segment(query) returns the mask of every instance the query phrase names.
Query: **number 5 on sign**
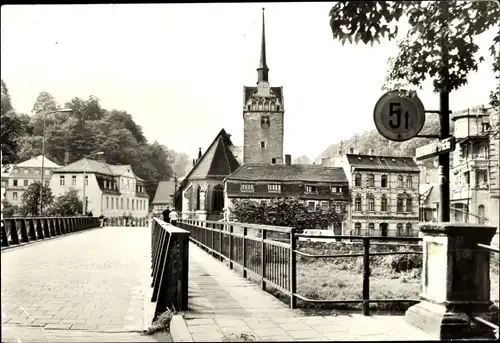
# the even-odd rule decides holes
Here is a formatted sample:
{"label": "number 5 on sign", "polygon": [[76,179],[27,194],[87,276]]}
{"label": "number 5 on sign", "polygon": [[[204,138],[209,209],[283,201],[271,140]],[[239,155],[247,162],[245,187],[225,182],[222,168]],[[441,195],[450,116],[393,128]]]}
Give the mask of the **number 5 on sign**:
{"label": "number 5 on sign", "polygon": [[399,91],[392,91],[383,95],[376,103],[374,111],[374,119],[375,125],[379,133],[386,138],[393,141],[406,141],[416,136],[422,129],[425,123],[425,110],[423,104],[416,95],[412,96],[407,95]]}

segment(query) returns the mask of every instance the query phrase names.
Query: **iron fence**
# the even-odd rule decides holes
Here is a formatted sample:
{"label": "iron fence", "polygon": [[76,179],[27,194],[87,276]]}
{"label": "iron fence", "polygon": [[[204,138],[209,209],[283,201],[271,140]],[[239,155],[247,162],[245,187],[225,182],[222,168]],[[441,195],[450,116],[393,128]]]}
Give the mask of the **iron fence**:
{"label": "iron fence", "polygon": [[5,247],[52,237],[99,227],[99,218],[95,217],[87,217],[81,216],[79,217],[26,217],[4,218],[1,230],[1,246]]}
{"label": "iron fence", "polygon": [[151,248],[152,282],[151,286],[153,289],[151,301],[156,302],[154,320],[162,313],[169,309],[182,311],[188,309],[188,293],[189,251],[189,232],[166,223],[159,218],[153,218],[151,240]]}
{"label": "iron fence", "polygon": [[[291,308],[297,308],[297,298],[306,303],[327,304],[338,304],[357,303],[362,304],[363,314],[369,315],[371,303],[406,303],[413,304],[421,301],[417,299],[370,299],[370,256],[413,254],[422,254],[422,251],[376,252],[370,252],[370,241],[396,241],[419,242],[423,239],[416,237],[381,237],[329,235],[330,236],[300,234],[297,229],[289,227],[281,227],[230,222],[218,222],[189,219],[183,219],[178,221],[178,226],[190,232],[192,241],[220,260],[229,262],[229,268],[233,269],[235,264],[242,268],[242,276],[246,278],[248,273],[255,275],[260,281],[262,289],[266,291],[266,285],[270,285],[289,296]],[[326,300],[310,299],[297,292],[297,256],[316,258],[363,257],[363,287],[361,299]],[[300,250],[298,244],[298,238],[313,238],[330,239],[334,241],[338,239],[358,240],[362,242],[363,252],[350,254],[310,254]]]}

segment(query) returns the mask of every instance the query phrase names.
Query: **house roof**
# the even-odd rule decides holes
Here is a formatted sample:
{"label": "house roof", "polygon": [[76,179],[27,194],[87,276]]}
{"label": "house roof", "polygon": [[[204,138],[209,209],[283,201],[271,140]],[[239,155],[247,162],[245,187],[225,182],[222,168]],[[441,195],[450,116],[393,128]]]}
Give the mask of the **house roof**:
{"label": "house roof", "polygon": [[157,187],[155,195],[152,203],[155,204],[163,204],[172,202],[172,200],[171,195],[174,193],[175,189],[175,185],[174,181],[160,181]]}
{"label": "house roof", "polygon": [[[39,155],[37,156],[17,164],[18,167],[30,167],[41,168],[42,164],[42,159],[43,155]],[[57,168],[62,167],[49,159],[45,156],[43,160],[44,168]]]}
{"label": "house roof", "polygon": [[[79,160],[58,169],[54,170],[54,172],[59,173],[80,173],[78,172],[95,173],[113,176],[119,176],[126,172],[129,168],[135,176],[132,167],[129,165],[114,165],[99,161],[91,159],[84,158]],[[141,179],[136,176],[137,181],[145,181]]]}
{"label": "house roof", "polygon": [[283,164],[277,165],[255,164],[244,164],[237,170],[234,173],[227,177],[227,180],[269,181],[300,181],[323,182],[347,182],[347,179],[343,169],[339,167],[326,167],[319,165],[293,164],[289,165]]}
{"label": "house roof", "polygon": [[420,171],[413,157],[389,156],[368,155],[352,154],[346,154],[347,160],[350,165],[356,168],[364,169],[379,170],[409,171]]}

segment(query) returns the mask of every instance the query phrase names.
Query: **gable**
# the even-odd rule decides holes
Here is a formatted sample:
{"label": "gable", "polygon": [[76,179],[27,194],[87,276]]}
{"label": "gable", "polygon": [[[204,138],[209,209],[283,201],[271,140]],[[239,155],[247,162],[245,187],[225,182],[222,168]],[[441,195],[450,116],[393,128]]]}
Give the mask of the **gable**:
{"label": "gable", "polygon": [[217,146],[216,144],[212,144],[207,152],[202,156],[201,161],[200,161],[195,165],[191,174],[189,178],[192,179],[202,179],[206,178],[211,166],[213,158],[214,158]]}

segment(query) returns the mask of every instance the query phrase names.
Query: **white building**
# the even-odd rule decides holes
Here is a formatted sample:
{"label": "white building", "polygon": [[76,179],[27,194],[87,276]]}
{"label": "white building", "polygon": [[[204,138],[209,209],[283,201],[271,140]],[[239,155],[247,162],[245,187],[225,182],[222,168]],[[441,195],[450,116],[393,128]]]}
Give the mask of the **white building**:
{"label": "white building", "polygon": [[[12,205],[20,206],[23,194],[30,184],[41,181],[42,154],[15,165],[2,166],[2,188],[6,189],[5,199]],[[44,182],[45,186],[48,186],[54,170],[62,167],[46,157],[44,157]]]}
{"label": "white building", "polygon": [[[87,201],[87,211],[91,211],[94,216],[98,216],[101,214],[108,218],[129,216],[136,218],[145,218],[148,214],[149,200],[143,180],[136,176],[130,165],[113,165],[98,161],[84,158],[84,159],[74,162],[55,171],[50,182],[50,186],[54,196],[62,195],[72,188],[77,189],[82,199],[84,190]],[[84,174],[86,180],[84,185]]]}

